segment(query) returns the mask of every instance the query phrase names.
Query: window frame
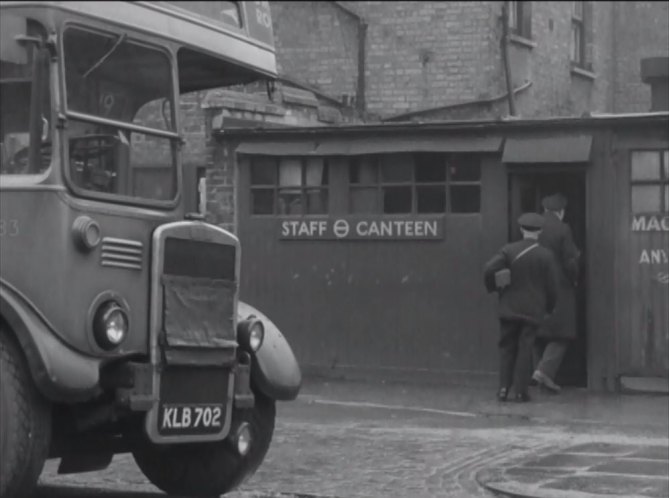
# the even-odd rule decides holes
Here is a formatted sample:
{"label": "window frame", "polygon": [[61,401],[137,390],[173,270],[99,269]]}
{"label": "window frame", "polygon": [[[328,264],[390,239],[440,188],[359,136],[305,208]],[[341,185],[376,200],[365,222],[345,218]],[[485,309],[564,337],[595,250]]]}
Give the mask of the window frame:
{"label": "window frame", "polygon": [[[655,147],[651,148],[645,148],[633,149],[629,151],[629,177],[630,187],[629,191],[630,213],[633,215],[650,214],[665,214],[669,213],[669,200],[665,193],[665,189],[669,189],[669,148],[662,148]],[[634,153],[643,152],[645,153],[654,152],[659,155],[659,179],[646,179],[636,180],[632,178]],[[660,187],[660,207],[659,211],[635,211],[633,204],[633,191],[635,186],[656,186]]]}
{"label": "window frame", "polygon": [[[591,66],[587,59],[587,54],[586,47],[587,43],[586,34],[587,8],[585,1],[572,1],[571,25],[570,56],[570,61],[573,66],[583,69],[590,70]],[[575,45],[574,33],[578,33],[579,43],[578,51]],[[580,16],[577,10],[577,5],[580,6]]]}
{"label": "window frame", "polygon": [[[347,180],[347,215],[373,215],[387,217],[458,215],[481,215],[482,170],[483,159],[481,154],[471,152],[467,153],[414,152],[409,154],[412,158],[411,179],[403,181],[384,181],[381,173],[382,159],[385,154],[371,154],[354,156],[354,161],[364,157],[370,158],[374,167],[376,182],[367,184],[351,183],[350,169],[355,163],[349,161],[349,174]],[[411,193],[411,208],[409,212],[395,213],[384,213],[384,189],[393,187],[404,188],[410,187]],[[444,179],[439,181],[417,181],[416,174],[419,154],[431,154],[440,156],[440,160],[444,169]],[[453,211],[452,200],[452,189],[459,186],[477,186],[479,190],[479,205],[477,211]],[[444,195],[444,211],[421,212],[418,209],[418,189],[424,187],[442,187]],[[455,157],[469,157],[474,158],[478,161],[479,175],[478,180],[453,180],[449,160]],[[353,210],[351,193],[355,190],[359,190],[372,189],[376,192],[375,207],[375,212],[362,212]]]}
{"label": "window frame", "polygon": [[[58,78],[58,73],[54,74],[53,65],[50,60],[48,49],[44,43],[40,46],[30,44],[25,48],[29,53],[25,65],[29,66],[30,76],[25,76],[1,78],[1,84],[24,83],[29,85],[28,120],[28,131],[19,133],[27,135],[27,145],[22,149],[27,151],[26,159],[28,168],[36,166],[40,163],[44,166],[44,156],[41,151],[44,145],[48,143],[48,166],[44,167],[38,171],[29,171],[17,173],[0,170],[0,180],[3,185],[15,185],[39,183],[50,176],[53,169],[54,159],[58,157],[58,148],[55,124],[54,100],[52,85],[54,78]],[[44,42],[47,37],[47,29],[43,24],[30,18],[27,22],[27,35],[40,37]],[[2,141],[11,134],[7,133],[5,137],[0,137]],[[48,133],[45,141],[44,131]],[[14,152],[21,152],[20,148]]]}
{"label": "window frame", "polygon": [[[446,163],[447,169],[447,213],[451,215],[462,215],[481,214],[482,202],[481,194],[482,190],[483,161],[481,154],[469,153],[450,154],[450,157],[464,157],[475,158],[478,162],[479,174],[477,180],[464,179],[462,180],[453,180],[451,170]],[[459,211],[453,211],[452,203],[453,199],[452,191],[454,187],[464,187],[468,187],[477,186],[479,190],[478,211],[467,211],[463,212]]]}
{"label": "window frame", "polygon": [[532,22],[531,1],[507,1],[507,22],[510,34],[529,40],[532,40]]}
{"label": "window frame", "polygon": [[115,119],[111,119],[84,112],[80,112],[70,108],[67,96],[67,80],[66,76],[68,55],[65,50],[65,36],[68,30],[76,30],[102,36],[119,37],[124,33],[95,21],[88,23],[78,19],[65,21],[59,32],[58,48],[61,55],[59,62],[59,76],[61,105],[64,111],[66,122],[74,121],[95,125],[115,127],[127,134],[139,133],[149,137],[168,140],[170,149],[171,163],[170,169],[173,175],[174,194],[170,200],[162,200],[100,192],[84,188],[77,184],[71,174],[70,167],[69,146],[70,134],[66,132],[63,143],[64,155],[62,168],[66,185],[78,197],[92,199],[127,206],[139,206],[170,210],[174,209],[182,202],[183,186],[181,152],[183,140],[180,130],[180,123],[178,107],[180,101],[177,72],[177,62],[173,53],[167,45],[162,45],[148,39],[143,35],[135,31],[125,31],[126,37],[125,42],[130,43],[161,54],[169,64],[170,82],[170,106],[172,129],[162,130]]}
{"label": "window frame", "polygon": [[[296,218],[329,216],[331,205],[331,185],[330,162],[328,157],[320,156],[278,156],[248,155],[248,181],[249,205],[248,214],[253,217],[287,217]],[[308,207],[307,190],[318,190],[325,193],[325,204],[323,213],[311,213],[305,212],[297,214],[279,212],[279,200],[280,192],[287,189],[299,189],[302,206]],[[299,186],[280,186],[280,162],[287,159],[300,161],[300,172],[301,182]],[[253,184],[252,171],[254,161],[259,158],[272,161],[274,169],[274,184]],[[324,171],[327,172],[327,183],[316,186],[306,184],[308,159],[322,158]],[[258,191],[272,192],[273,196],[272,213],[254,213],[254,198],[253,194]]]}
{"label": "window frame", "polygon": [[231,29],[241,33],[244,33],[247,27],[247,22],[245,9],[240,1],[231,0],[224,3],[234,4],[238,17],[238,22],[234,24],[226,21],[222,16],[211,18],[204,13],[184,6],[182,2],[174,2],[168,1],[169,9],[175,9],[190,17],[194,17],[206,23],[215,23],[218,25],[222,25],[227,29]]}
{"label": "window frame", "polygon": [[[415,179],[415,158],[412,157],[413,165],[410,179],[397,181],[384,181],[382,173],[382,159],[385,154],[363,154],[365,155],[353,156],[353,161],[358,161],[364,158],[370,161],[374,171],[375,182],[367,184],[361,184],[351,183],[350,178],[350,171],[355,162],[349,162],[348,187],[348,201],[347,206],[348,214],[360,214],[352,210],[352,196],[350,195],[353,190],[361,191],[366,190],[372,190],[376,193],[375,200],[375,208],[374,212],[369,214],[388,216],[405,216],[410,215],[416,212],[417,201],[415,193],[416,184]],[[384,213],[384,197],[385,189],[393,189],[391,188],[404,189],[409,188],[411,193],[411,202],[410,210],[406,212]],[[408,156],[414,156],[409,153]]]}

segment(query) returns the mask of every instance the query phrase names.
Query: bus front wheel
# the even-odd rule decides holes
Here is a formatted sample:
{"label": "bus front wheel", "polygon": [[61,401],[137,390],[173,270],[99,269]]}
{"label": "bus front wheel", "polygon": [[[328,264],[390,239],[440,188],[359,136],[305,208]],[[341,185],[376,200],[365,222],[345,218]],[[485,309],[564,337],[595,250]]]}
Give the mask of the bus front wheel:
{"label": "bus front wheel", "polygon": [[133,452],[136,463],[147,478],[156,486],[170,495],[180,495],[204,497],[218,496],[234,489],[253,474],[262,462],[269,448],[273,433],[275,421],[275,401],[256,392],[256,400],[254,408],[240,411],[233,416],[233,421],[240,419],[250,425],[253,436],[253,442],[248,454],[244,456],[239,455],[229,440],[213,443],[168,445],[163,447],[143,441]]}
{"label": "bus front wheel", "polygon": [[11,336],[0,327],[0,498],[10,498],[20,496],[29,496],[43,468],[49,448],[51,433],[50,406],[38,391],[34,384],[21,350]]}

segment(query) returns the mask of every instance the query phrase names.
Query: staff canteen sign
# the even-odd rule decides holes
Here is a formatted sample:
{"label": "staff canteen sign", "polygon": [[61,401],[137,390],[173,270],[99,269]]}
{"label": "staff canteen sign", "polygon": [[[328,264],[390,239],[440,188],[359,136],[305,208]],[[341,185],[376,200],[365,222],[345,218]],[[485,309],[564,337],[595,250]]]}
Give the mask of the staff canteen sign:
{"label": "staff canteen sign", "polygon": [[279,239],[284,240],[440,240],[444,239],[443,217],[413,217],[409,219],[365,218],[349,218],[282,220],[279,224]]}

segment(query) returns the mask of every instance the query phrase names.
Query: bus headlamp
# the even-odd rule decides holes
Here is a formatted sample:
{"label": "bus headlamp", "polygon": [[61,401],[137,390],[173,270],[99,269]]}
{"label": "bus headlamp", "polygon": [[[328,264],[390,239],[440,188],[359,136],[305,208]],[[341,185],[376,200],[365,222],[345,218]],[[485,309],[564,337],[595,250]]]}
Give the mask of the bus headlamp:
{"label": "bus headlamp", "polygon": [[123,342],[127,335],[128,329],[128,317],[126,312],[116,301],[106,301],[99,306],[95,313],[93,324],[93,330],[95,338],[99,346],[107,351],[117,347]]}
{"label": "bus headlamp", "polygon": [[258,350],[262,344],[264,337],[264,328],[261,322],[257,321],[252,327],[250,331],[249,338],[249,344],[250,348],[254,351]]}
{"label": "bus headlamp", "polygon": [[239,322],[237,327],[238,337],[238,341],[243,348],[251,352],[256,352],[262,345],[264,338],[264,327],[261,321],[252,316],[240,322]]}

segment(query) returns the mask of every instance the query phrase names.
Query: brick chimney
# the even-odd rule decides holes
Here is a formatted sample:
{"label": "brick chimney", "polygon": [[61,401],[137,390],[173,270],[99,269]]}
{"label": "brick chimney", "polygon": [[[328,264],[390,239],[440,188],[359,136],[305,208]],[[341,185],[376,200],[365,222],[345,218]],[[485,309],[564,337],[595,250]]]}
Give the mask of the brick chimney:
{"label": "brick chimney", "polygon": [[669,111],[669,56],[663,57],[654,57],[646,58],[641,60],[641,78],[643,82],[651,86],[651,105],[650,112],[663,111]]}

